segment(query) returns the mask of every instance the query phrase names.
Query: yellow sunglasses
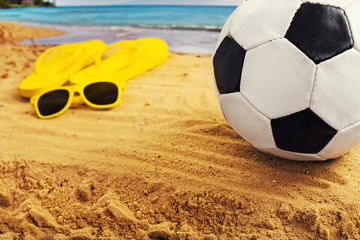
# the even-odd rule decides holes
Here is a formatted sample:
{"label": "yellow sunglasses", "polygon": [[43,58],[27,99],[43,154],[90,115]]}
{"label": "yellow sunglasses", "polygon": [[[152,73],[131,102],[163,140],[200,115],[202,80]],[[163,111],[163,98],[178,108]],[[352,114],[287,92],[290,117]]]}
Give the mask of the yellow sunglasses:
{"label": "yellow sunglasses", "polygon": [[[56,117],[62,114],[72,106],[77,106],[85,102],[88,106],[99,109],[103,109],[115,107],[121,103],[121,93],[126,90],[126,84],[122,81],[99,81],[86,84],[68,86],[56,87],[49,89],[34,96],[30,100],[35,109],[38,116],[43,119],[47,119]],[[81,96],[74,96],[76,92]]]}

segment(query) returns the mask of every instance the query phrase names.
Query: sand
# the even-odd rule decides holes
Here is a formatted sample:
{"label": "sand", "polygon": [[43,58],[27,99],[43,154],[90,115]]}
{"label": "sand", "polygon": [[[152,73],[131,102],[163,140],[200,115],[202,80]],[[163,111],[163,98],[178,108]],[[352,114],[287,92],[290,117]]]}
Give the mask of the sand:
{"label": "sand", "polygon": [[36,41],[33,39],[46,37],[57,36],[62,34],[65,32],[58,30],[45,28],[37,27],[24,26],[18,23],[9,21],[0,21],[0,42],[4,43],[5,42],[16,42],[25,39],[30,39],[34,41]]}
{"label": "sand", "polygon": [[213,87],[211,56],[182,55],[173,52],[164,64],[128,82],[128,90],[123,93],[123,103],[117,107],[106,111],[95,110],[85,106],[71,109],[57,119],[39,120],[28,100],[20,97],[16,86],[33,70],[36,58],[50,46],[14,45],[6,43],[0,45],[0,208],[0,239],[68,239],[77,240],[100,239],[178,239],[183,240],[214,239],[360,239],[360,187],[359,146],[339,159],[323,162],[299,162],[289,161],[259,152],[236,134],[222,116]]}

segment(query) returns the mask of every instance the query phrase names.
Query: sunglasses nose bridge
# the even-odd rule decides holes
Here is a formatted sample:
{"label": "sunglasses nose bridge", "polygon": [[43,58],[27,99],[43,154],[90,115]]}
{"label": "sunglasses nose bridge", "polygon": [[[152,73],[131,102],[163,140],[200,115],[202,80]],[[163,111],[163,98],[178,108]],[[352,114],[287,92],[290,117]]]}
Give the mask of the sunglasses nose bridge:
{"label": "sunglasses nose bridge", "polygon": [[84,86],[85,85],[73,85],[72,88],[73,92],[76,93],[81,94],[82,90],[83,92]]}
{"label": "sunglasses nose bridge", "polygon": [[73,97],[71,106],[73,106],[73,107],[81,105],[81,104],[85,102],[84,101],[82,97],[83,93],[83,86],[79,85],[76,85],[72,87],[72,93]]}

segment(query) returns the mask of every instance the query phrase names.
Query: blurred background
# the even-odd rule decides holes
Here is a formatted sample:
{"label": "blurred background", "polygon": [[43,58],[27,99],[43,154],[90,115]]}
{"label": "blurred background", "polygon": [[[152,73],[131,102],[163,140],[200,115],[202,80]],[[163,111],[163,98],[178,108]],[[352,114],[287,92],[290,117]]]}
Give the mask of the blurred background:
{"label": "blurred background", "polygon": [[[36,39],[37,44],[57,44],[95,39],[101,39],[108,43],[126,39],[135,39],[143,37],[158,37],[167,41],[172,51],[191,53],[210,53],[214,51],[218,35],[224,23],[239,3],[239,0],[185,0],[181,1],[177,0],[106,0],[102,1],[88,0],[79,0],[75,1],[67,0],[0,0],[0,20],[9,20],[18,22],[25,25],[50,28],[64,31],[65,34],[55,37]],[[24,44],[31,44],[31,40],[25,40]]]}

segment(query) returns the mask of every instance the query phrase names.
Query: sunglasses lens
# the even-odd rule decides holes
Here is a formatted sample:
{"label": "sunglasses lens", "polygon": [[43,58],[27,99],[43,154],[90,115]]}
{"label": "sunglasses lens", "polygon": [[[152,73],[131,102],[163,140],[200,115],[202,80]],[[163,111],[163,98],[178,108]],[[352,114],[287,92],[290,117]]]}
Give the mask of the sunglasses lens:
{"label": "sunglasses lens", "polygon": [[90,84],[84,88],[84,94],[88,101],[94,104],[99,105],[106,105],[115,103],[117,101],[119,92],[117,87],[114,83],[106,82],[100,82],[96,83]]}
{"label": "sunglasses lens", "polygon": [[38,108],[40,113],[44,116],[48,116],[56,113],[62,110],[66,105],[68,101],[69,97],[69,92],[66,90],[56,90],[47,93],[41,96],[38,101]]}

